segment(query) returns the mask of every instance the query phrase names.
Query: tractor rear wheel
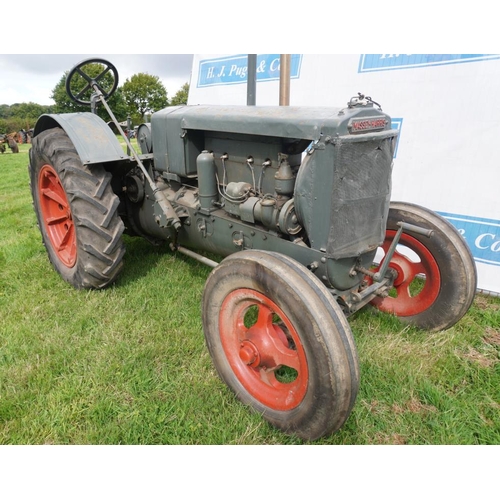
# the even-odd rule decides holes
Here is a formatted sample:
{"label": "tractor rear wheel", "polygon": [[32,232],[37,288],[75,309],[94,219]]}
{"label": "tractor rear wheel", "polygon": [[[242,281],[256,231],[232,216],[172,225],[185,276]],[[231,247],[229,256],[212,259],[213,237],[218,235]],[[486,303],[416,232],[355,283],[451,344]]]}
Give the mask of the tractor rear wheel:
{"label": "tractor rear wheel", "polygon": [[348,418],[357,396],[359,377],[357,354],[349,325],[339,306],[323,284],[307,269],[292,259],[272,252],[249,250],[231,255],[212,271],[206,283],[203,296],[203,325],[208,348],[219,375],[242,402],[258,412],[269,422],[286,433],[296,435],[307,440],[314,440],[338,430]]}
{"label": "tractor rear wheel", "polygon": [[30,180],[33,203],[42,237],[50,260],[57,272],[68,282],[76,288],[102,288],[113,282],[120,272],[125,248],[121,237],[124,230],[124,225],[117,212],[119,200],[111,189],[111,174],[99,165],[84,166],[74,146],[66,133],[61,128],[54,128],[45,131],[33,138],[30,154]]}
{"label": "tractor rear wheel", "polygon": [[410,233],[403,233],[389,266],[395,274],[394,288],[387,298],[375,298],[371,304],[383,311],[396,315],[404,321],[428,330],[441,330],[449,328],[461,319],[471,306],[477,287],[477,274],[473,257],[465,241],[452,224],[434,212],[423,207],[409,203],[394,202],[390,205],[385,242],[381,247],[386,253],[398,229],[397,222],[402,221],[434,231],[431,237]]}

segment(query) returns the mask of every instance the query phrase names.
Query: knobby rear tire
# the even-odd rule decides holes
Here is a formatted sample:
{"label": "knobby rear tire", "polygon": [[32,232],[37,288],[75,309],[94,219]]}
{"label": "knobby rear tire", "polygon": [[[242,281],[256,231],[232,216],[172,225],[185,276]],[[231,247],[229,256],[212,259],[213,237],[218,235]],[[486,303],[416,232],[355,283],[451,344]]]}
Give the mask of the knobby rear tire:
{"label": "knobby rear tire", "polygon": [[125,247],[122,238],[124,225],[118,214],[119,199],[114,193],[111,186],[111,174],[98,164],[84,165],[67,133],[58,127],[44,131],[33,139],[30,154],[29,174],[34,207],[42,237],[50,262],[63,279],[76,288],[102,288],[114,282],[122,269]]}

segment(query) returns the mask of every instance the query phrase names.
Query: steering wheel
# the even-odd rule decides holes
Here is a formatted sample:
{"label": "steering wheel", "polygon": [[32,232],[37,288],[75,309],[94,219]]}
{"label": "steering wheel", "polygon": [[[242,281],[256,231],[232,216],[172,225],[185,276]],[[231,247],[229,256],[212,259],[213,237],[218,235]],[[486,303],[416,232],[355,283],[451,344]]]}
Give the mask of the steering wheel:
{"label": "steering wheel", "polygon": [[[66,91],[69,97],[77,103],[86,105],[91,104],[91,100],[85,100],[81,98],[90,91],[90,95],[94,94],[96,85],[106,101],[118,88],[118,72],[113,64],[106,60],[98,58],[91,58],[81,62],[71,70],[66,79]],[[101,73],[96,76],[92,76],[88,74],[89,70],[84,67],[90,64],[101,64],[104,68]],[[75,91],[71,88],[72,85],[82,87]],[[112,80],[106,77],[111,71]]]}

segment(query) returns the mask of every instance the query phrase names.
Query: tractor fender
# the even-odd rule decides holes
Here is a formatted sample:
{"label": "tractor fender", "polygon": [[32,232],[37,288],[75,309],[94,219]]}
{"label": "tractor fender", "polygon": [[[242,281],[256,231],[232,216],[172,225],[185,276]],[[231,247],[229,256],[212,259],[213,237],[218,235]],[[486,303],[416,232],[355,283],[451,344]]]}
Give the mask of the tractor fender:
{"label": "tractor fender", "polygon": [[34,137],[48,129],[59,127],[65,131],[73,143],[78,153],[83,164],[89,164],[109,162],[125,159],[128,157],[111,129],[106,122],[96,115],[89,112],[81,113],[55,114],[44,114],[38,120],[35,126],[34,133]]}

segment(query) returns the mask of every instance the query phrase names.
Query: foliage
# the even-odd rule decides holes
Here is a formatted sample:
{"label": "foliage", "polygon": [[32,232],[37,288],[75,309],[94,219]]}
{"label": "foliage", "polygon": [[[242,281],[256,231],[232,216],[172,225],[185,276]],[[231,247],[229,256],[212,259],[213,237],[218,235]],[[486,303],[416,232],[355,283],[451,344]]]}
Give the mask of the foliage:
{"label": "foliage", "polygon": [[[100,291],[73,290],[53,271],[43,246],[31,202],[27,167],[29,145],[23,143],[18,154],[0,154],[0,307],[0,444],[245,444],[302,444],[300,440],[277,431],[239,402],[218,377],[207,351],[202,330],[200,304],[204,283],[211,269],[195,261],[138,238],[126,238],[125,268],[115,285]],[[424,332],[401,324],[396,318],[368,307],[350,319],[360,361],[361,385],[354,409],[345,426],[336,434],[319,440],[316,445],[365,444],[500,444],[500,298],[477,295],[469,313],[454,327],[444,332]]]}
{"label": "foliage", "polygon": [[170,103],[171,106],[183,105],[187,104],[189,92],[189,84],[187,81],[177,92],[171,100]]}
{"label": "foliage", "polygon": [[43,114],[52,112],[52,107],[40,105],[32,102],[26,103],[18,103],[10,105],[0,105],[0,133],[2,134],[16,132],[23,129],[26,130],[33,128],[39,116]]}
{"label": "foliage", "polygon": [[[90,112],[90,105],[85,105],[77,103],[69,97],[66,91],[66,81],[70,71],[66,71],[63,75],[52,91],[51,97],[55,102],[54,113],[65,113],[86,112]],[[107,101],[119,121],[125,120],[127,116],[127,108],[122,93],[118,87],[114,95]],[[86,83],[77,73],[71,83],[71,90],[76,96],[85,86]],[[103,65],[94,63],[85,66],[85,70],[89,76],[95,77],[102,72]],[[105,121],[109,121],[109,116],[105,108],[101,105],[98,105],[97,114]],[[90,94],[88,92],[80,98],[85,101],[90,101]],[[104,78],[108,80],[108,86],[111,75],[107,74]]]}
{"label": "foliage", "polygon": [[10,116],[10,107],[12,106],[5,104],[1,104],[0,107],[0,118],[4,118]]}
{"label": "foliage", "polygon": [[168,104],[167,91],[158,77],[144,73],[139,73],[126,80],[122,87],[123,95],[134,123],[142,123],[146,113],[151,113],[165,108]]}
{"label": "foliage", "polygon": [[[145,115],[162,109],[169,105],[167,91],[158,77],[143,73],[139,73],[126,80],[107,101],[118,121],[123,122],[130,116],[133,124],[143,123]],[[70,71],[66,71],[54,87],[50,96],[54,100],[55,104],[51,106],[44,106],[32,102],[9,105],[0,103],[0,134],[15,132],[23,129],[27,130],[34,127],[40,115],[49,113],[67,113],[90,112],[90,105],[78,104],[69,97],[66,91],[66,80]],[[172,99],[171,105],[187,104],[189,84],[185,83]],[[74,94],[78,94],[87,86],[87,82],[76,72],[71,80],[71,89]],[[104,66],[99,63],[91,63],[82,68],[87,75],[94,77],[102,73]],[[112,74],[108,72],[99,82],[106,89],[110,89],[113,83]],[[97,114],[107,123],[110,119],[108,114],[103,105],[98,104]],[[85,101],[90,101],[91,93],[88,89],[80,98]]]}
{"label": "foliage", "polygon": [[54,113],[68,113],[89,111],[89,107],[81,105],[76,103],[67,95],[66,90],[66,81],[69,71],[66,71],[61,77],[59,81],[54,88],[50,97],[55,101]]}

